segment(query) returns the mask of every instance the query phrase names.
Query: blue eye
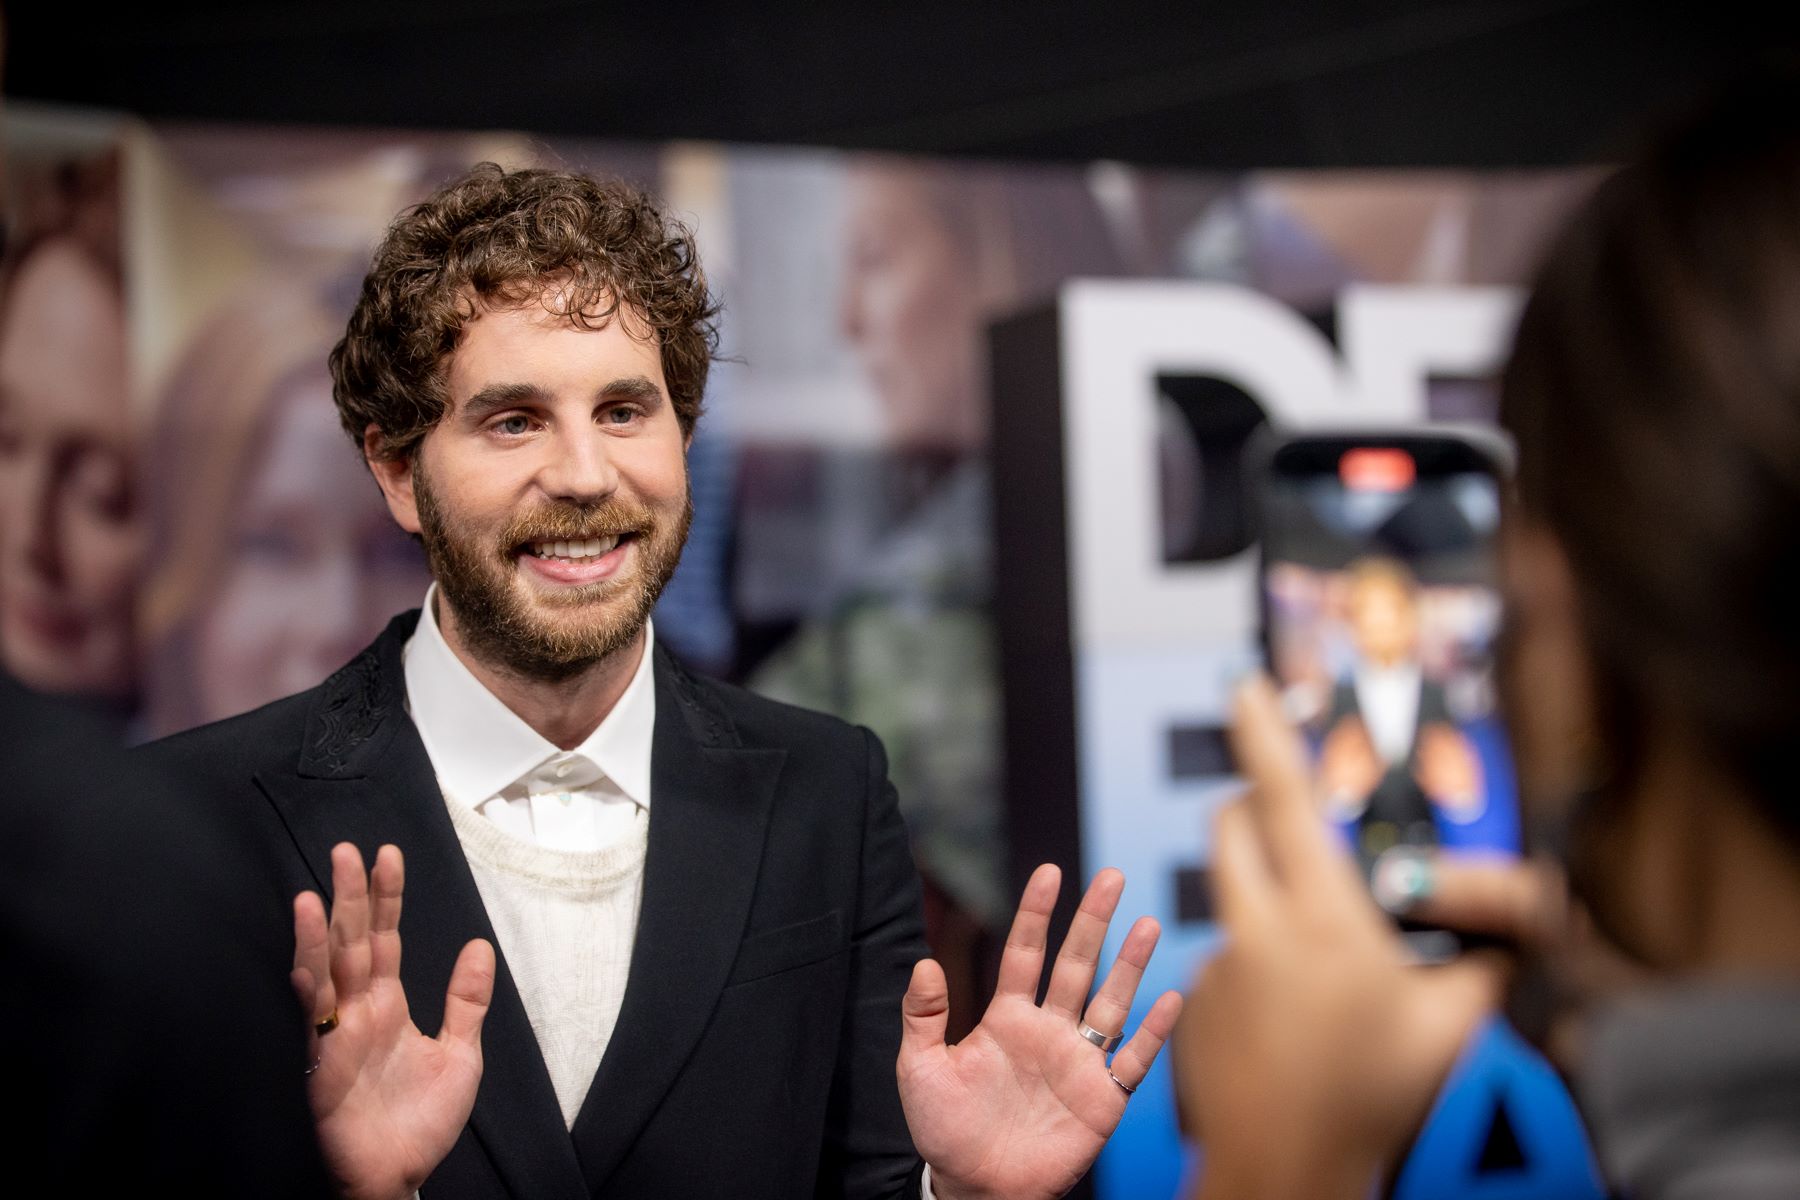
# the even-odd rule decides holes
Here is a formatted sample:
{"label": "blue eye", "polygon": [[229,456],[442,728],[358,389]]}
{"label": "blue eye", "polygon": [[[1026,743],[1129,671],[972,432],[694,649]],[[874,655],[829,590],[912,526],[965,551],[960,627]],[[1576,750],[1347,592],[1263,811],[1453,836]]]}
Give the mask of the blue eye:
{"label": "blue eye", "polygon": [[492,427],[497,431],[512,436],[524,435],[529,429],[529,420],[525,416],[516,414],[502,418]]}
{"label": "blue eye", "polygon": [[603,418],[609,423],[617,425],[627,424],[635,420],[638,414],[635,409],[623,406],[607,409]]}

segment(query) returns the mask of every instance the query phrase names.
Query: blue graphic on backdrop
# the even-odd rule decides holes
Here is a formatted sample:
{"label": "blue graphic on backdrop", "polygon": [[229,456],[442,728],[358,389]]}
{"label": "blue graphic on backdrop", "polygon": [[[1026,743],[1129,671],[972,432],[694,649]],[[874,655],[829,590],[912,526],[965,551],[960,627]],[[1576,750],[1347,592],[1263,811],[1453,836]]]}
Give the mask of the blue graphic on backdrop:
{"label": "blue graphic on backdrop", "polygon": [[1572,1100],[1554,1071],[1503,1022],[1495,1018],[1477,1031],[1454,1070],[1391,1192],[1392,1200],[1601,1200],[1606,1195]]}

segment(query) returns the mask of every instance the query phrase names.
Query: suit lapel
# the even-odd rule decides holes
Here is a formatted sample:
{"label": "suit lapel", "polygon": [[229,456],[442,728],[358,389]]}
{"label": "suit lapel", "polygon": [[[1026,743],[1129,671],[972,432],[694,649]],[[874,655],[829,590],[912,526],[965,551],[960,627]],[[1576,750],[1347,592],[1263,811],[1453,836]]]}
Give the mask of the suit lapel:
{"label": "suit lapel", "polygon": [[597,1190],[623,1158],[697,1045],[726,980],[742,938],[756,884],[770,808],[785,752],[741,747],[729,720],[706,700],[694,681],[659,650],[656,661],[656,716],[652,755],[652,800],[643,897],[625,997],[615,1030],[573,1129],[576,1151],[589,1186]]}
{"label": "suit lapel", "polygon": [[[321,686],[295,772],[260,775],[257,782],[279,813],[323,895],[330,897],[330,849],[343,840],[356,843],[369,863],[380,844],[393,843],[405,852],[407,876],[403,934],[402,979],[415,1023],[429,1033],[442,1024],[444,993],[454,961],[467,941],[480,936],[499,946],[446,810],[432,765],[403,704],[404,680],[400,651],[413,625],[403,616],[371,648]],[[500,955],[493,1004],[483,1028],[484,1072],[469,1125],[514,1197],[572,1198],[587,1195],[542,1056],[503,954]]]}

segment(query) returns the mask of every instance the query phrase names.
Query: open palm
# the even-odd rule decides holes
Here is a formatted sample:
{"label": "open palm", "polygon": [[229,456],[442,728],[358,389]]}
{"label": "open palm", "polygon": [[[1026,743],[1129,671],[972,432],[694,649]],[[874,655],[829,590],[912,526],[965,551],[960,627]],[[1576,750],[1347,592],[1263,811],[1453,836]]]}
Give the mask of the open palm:
{"label": "open palm", "polygon": [[[897,1068],[901,1099],[916,1148],[932,1169],[934,1189],[941,1200],[970,1196],[1053,1197],[1066,1193],[1088,1169],[1124,1113],[1130,1092],[1140,1084],[1180,1013],[1180,996],[1170,991],[1156,1001],[1137,1032],[1112,1060],[1077,1031],[1104,938],[1125,881],[1117,870],[1104,870],[1094,879],[1068,931],[1042,1005],[1034,1000],[1044,961],[1050,916],[1061,880],[1057,867],[1041,866],[1027,885],[1002,958],[996,993],[976,1030],[956,1045],[945,1045],[948,988],[940,966],[929,959],[918,963],[903,1004],[904,1032]],[[1134,923],[1100,992],[1086,1008],[1085,1023],[1109,1035],[1121,1030],[1159,934],[1157,923],[1147,916]]]}
{"label": "open palm", "polygon": [[442,1029],[436,1038],[424,1036],[413,1023],[399,973],[401,948],[398,927],[404,879],[402,858],[396,846],[382,846],[372,876],[365,877],[361,855],[353,845],[341,844],[332,853],[334,901],[329,927],[318,895],[306,892],[295,900],[295,987],[315,1021],[335,1012],[337,1024],[316,1038],[317,1065],[309,1077],[309,1095],[325,1160],[347,1196],[375,1200],[410,1196],[449,1151],[469,1116],[482,1071],[480,1028],[491,998],[495,969],[493,950],[486,941],[472,941],[461,952],[449,982]]}

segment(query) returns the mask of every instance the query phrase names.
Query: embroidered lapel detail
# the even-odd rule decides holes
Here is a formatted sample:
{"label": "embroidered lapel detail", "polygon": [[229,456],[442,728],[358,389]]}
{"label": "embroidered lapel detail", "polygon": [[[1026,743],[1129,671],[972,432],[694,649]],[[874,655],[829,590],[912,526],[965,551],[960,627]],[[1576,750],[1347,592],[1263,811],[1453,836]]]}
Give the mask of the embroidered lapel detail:
{"label": "embroidered lapel detail", "polygon": [[730,720],[705,697],[701,686],[659,648],[656,662],[657,710],[652,759],[652,803],[642,906],[625,997],[616,1028],[573,1128],[575,1148],[589,1187],[597,1191],[622,1160],[698,1044],[722,990],[745,929],[759,871],[768,819],[785,751],[742,747]]}
{"label": "embroidered lapel detail", "polygon": [[[328,678],[310,715],[300,766],[301,774],[323,778],[344,776],[353,757],[390,723],[384,719],[389,711],[399,707],[394,696],[382,695],[382,674],[378,662],[379,641]],[[370,748],[374,755],[380,751],[378,746]]]}
{"label": "embroidered lapel detail", "polygon": [[[295,773],[258,776],[257,783],[272,802],[325,896],[330,896],[330,848],[342,841],[354,842],[369,863],[381,843],[401,847],[406,861],[402,978],[415,1024],[429,1034],[442,1024],[444,994],[455,959],[469,939],[481,937],[499,946],[444,805],[429,758],[404,707],[403,647],[417,613],[398,616],[374,645],[325,683],[309,719]],[[483,1028],[484,1072],[469,1126],[511,1194],[521,1200],[575,1200],[588,1194],[543,1060],[504,956],[500,953],[493,1004]]]}

